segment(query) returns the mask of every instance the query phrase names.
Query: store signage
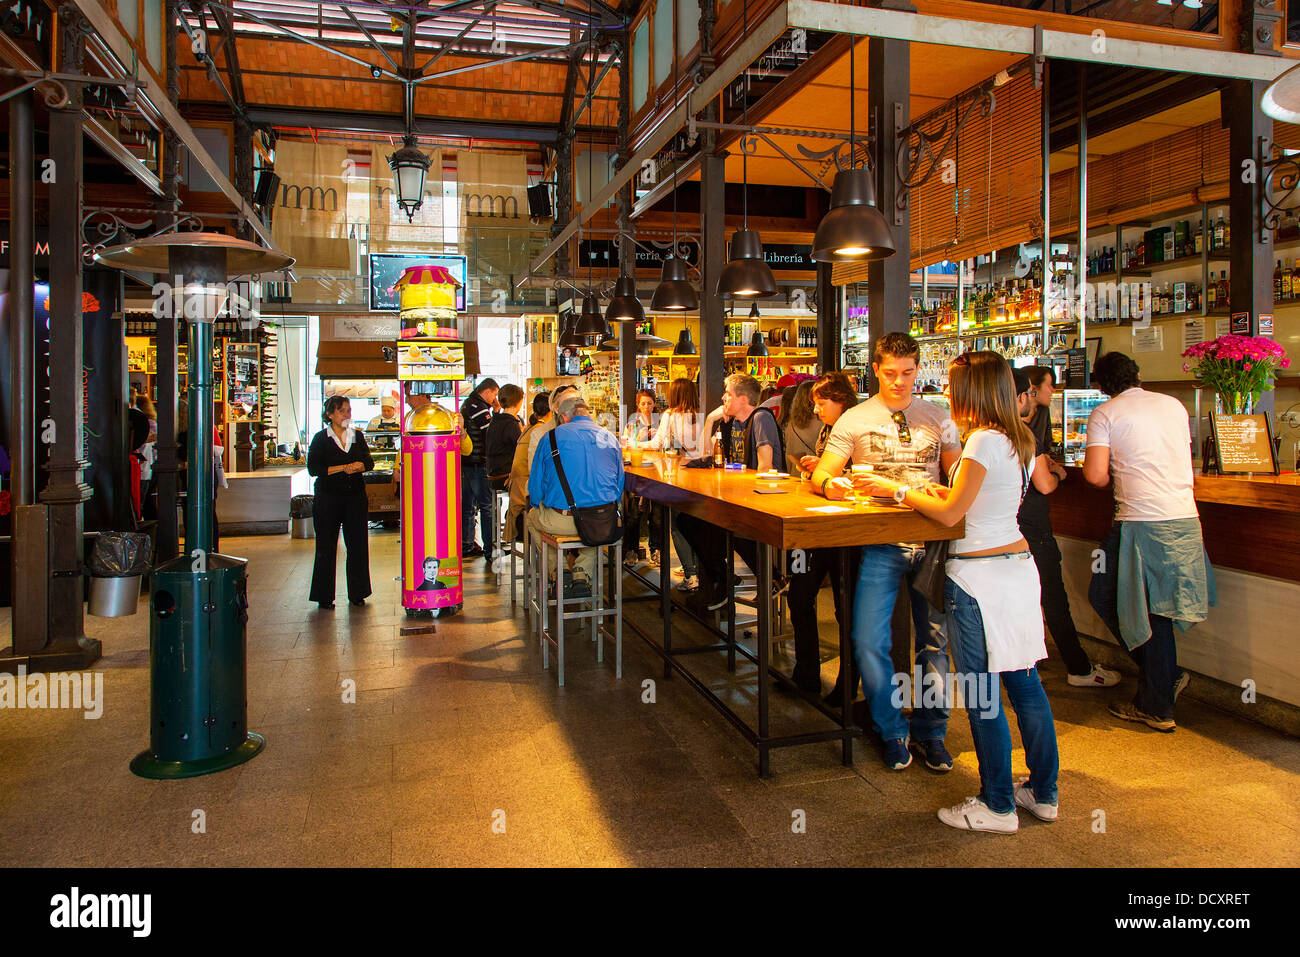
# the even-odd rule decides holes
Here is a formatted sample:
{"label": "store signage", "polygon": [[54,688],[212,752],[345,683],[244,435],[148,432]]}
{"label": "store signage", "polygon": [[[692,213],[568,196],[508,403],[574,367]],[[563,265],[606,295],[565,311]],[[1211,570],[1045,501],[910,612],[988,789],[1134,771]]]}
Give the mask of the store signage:
{"label": "store signage", "polygon": [[369,291],[369,307],[371,311],[397,311],[400,307],[400,290],[392,288],[408,267],[418,265],[432,265],[446,267],[461,284],[456,293],[456,311],[464,311],[470,301],[467,280],[467,257],[414,254],[396,254],[376,253],[368,255]]}
{"label": "store signage", "polygon": [[398,347],[398,377],[403,381],[461,381],[466,377],[465,368],[464,345],[458,342],[439,342],[435,340],[404,340]]}
{"label": "store signage", "polygon": [[1234,335],[1239,335],[1246,336],[1250,335],[1250,312],[1236,312],[1231,314],[1230,321],[1230,333]]}
{"label": "store signage", "polygon": [[[811,246],[794,244],[763,244],[764,260],[774,272],[789,271],[815,272],[816,265],[811,256]],[[579,243],[578,271],[586,268],[601,269],[617,269],[620,264],[618,245],[612,240],[590,240]],[[675,250],[672,243],[651,243],[636,246],[636,269],[659,269],[668,254]],[[700,259],[699,243],[695,240],[682,239],[675,246],[676,255],[691,266],[698,266]]]}
{"label": "store signage", "polygon": [[1258,335],[1272,337],[1274,334],[1274,318],[1273,314],[1265,314],[1261,313],[1258,318]]}
{"label": "store signage", "polygon": [[1210,414],[1211,432],[1220,474],[1279,474],[1279,468],[1268,415],[1262,414]]}

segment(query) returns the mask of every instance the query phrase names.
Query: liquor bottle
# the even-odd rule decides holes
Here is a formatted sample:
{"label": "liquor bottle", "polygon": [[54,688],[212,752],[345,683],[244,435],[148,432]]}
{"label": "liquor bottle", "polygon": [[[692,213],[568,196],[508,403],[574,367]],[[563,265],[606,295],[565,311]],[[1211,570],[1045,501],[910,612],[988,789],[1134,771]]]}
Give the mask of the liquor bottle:
{"label": "liquor bottle", "polygon": [[1138,240],[1135,255],[1135,266],[1142,266],[1146,264],[1146,255],[1145,238]]}
{"label": "liquor bottle", "polygon": [[1225,245],[1226,239],[1226,225],[1221,212],[1214,225],[1213,240],[1211,247],[1211,251],[1216,251],[1220,249]]}
{"label": "liquor bottle", "polygon": [[1220,308],[1226,310],[1231,308],[1230,297],[1230,288],[1226,270],[1220,272],[1219,286],[1218,291],[1217,298]]}
{"label": "liquor bottle", "polygon": [[1223,247],[1226,249],[1230,246],[1230,220],[1225,220],[1224,227]]}
{"label": "liquor bottle", "polygon": [[723,453],[721,436],[720,432],[715,432],[712,445],[713,459],[714,468],[723,468],[725,464]]}
{"label": "liquor bottle", "polygon": [[1281,267],[1280,260],[1276,261],[1275,270],[1273,276],[1273,285],[1274,289],[1273,296],[1275,300],[1280,300],[1284,297],[1283,288],[1283,275]]}
{"label": "liquor bottle", "polygon": [[1193,255],[1200,255],[1203,250],[1203,224],[1198,222],[1193,238]]}
{"label": "liquor bottle", "polygon": [[1294,264],[1288,272],[1290,284],[1290,291],[1287,298],[1300,298],[1300,259],[1297,259]]}
{"label": "liquor bottle", "polygon": [[1215,311],[1218,304],[1218,288],[1217,283],[1211,276],[1206,288],[1206,293],[1207,311]]}

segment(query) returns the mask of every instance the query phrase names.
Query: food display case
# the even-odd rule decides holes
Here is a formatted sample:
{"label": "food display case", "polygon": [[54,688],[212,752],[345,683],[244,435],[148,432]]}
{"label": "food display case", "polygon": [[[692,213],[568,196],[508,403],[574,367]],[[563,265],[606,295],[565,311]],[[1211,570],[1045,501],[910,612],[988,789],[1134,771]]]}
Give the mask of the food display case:
{"label": "food display case", "polygon": [[1055,393],[1050,407],[1053,443],[1055,448],[1058,434],[1062,442],[1061,460],[1068,465],[1081,465],[1085,454],[1087,421],[1093,410],[1109,398],[1100,390],[1083,390],[1065,389]]}

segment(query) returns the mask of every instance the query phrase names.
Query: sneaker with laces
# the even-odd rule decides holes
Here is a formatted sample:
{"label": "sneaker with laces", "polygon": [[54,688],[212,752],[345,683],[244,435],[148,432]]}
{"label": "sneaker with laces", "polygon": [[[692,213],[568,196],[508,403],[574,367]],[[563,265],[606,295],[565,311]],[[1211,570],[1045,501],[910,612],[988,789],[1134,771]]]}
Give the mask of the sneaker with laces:
{"label": "sneaker with laces", "polygon": [[685,593],[695,592],[699,588],[698,576],[693,575],[685,577],[675,588],[679,591]]}
{"label": "sneaker with laces", "polygon": [[1038,802],[1033,792],[1028,785],[1028,778],[1023,778],[1017,784],[1014,794],[1015,805],[1026,809],[1035,817],[1044,822],[1054,822],[1058,815],[1058,803],[1048,804]]}
{"label": "sneaker with laces", "polygon": [[1190,681],[1190,673],[1183,669],[1175,681],[1173,697],[1176,703],[1178,697],[1186,688]]}
{"label": "sneaker with laces", "polygon": [[928,769],[937,773],[945,773],[953,769],[953,758],[946,748],[943,739],[931,739],[917,742],[912,746]]}
{"label": "sneaker with laces", "polygon": [[660,568],[660,553],[657,549],[650,553],[649,564],[652,568]]}
{"label": "sneaker with laces", "polygon": [[1132,702],[1112,702],[1108,707],[1109,712],[1113,715],[1127,721],[1138,723],[1143,723],[1155,730],[1165,733],[1172,733],[1176,728],[1176,724],[1173,718],[1162,719],[1148,714],[1140,710]]}
{"label": "sneaker with laces", "polygon": [[980,797],[976,796],[950,808],[943,808],[938,811],[938,818],[946,825],[959,829],[997,833],[1017,833],[1019,824],[1018,817],[1014,809],[1002,814],[995,813]]}
{"label": "sneaker with laces", "polygon": [[912,762],[912,755],[909,749],[909,741],[906,737],[901,739],[891,739],[884,742],[884,765],[891,770],[900,771],[908,767]]}
{"label": "sneaker with laces", "polygon": [[1069,674],[1068,683],[1073,686],[1080,687],[1110,687],[1119,683],[1121,675],[1117,672],[1105,669],[1096,664],[1092,664],[1091,671],[1083,675]]}
{"label": "sneaker with laces", "polygon": [[634,567],[638,564],[640,559],[639,554],[635,549],[628,551],[624,553],[624,565],[630,568]]}

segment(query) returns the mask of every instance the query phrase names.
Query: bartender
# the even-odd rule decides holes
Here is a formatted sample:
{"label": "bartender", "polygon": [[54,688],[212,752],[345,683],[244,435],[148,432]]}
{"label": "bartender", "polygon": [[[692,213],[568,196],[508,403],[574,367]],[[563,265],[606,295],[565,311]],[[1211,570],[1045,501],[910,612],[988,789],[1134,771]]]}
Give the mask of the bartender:
{"label": "bartender", "polygon": [[367,431],[391,430],[395,431],[400,428],[400,421],[397,415],[397,402],[395,397],[391,395],[385,395],[381,401],[381,414],[372,418],[367,425]]}

